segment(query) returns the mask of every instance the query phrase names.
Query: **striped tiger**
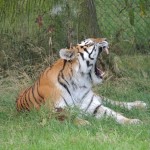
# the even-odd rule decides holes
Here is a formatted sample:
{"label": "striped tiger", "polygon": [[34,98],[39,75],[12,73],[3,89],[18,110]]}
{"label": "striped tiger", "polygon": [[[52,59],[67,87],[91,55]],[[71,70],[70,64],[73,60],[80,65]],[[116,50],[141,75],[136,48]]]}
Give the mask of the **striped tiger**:
{"label": "striped tiger", "polygon": [[18,98],[16,102],[16,106],[18,111],[25,110],[31,110],[34,106],[34,108],[39,109],[41,105],[45,103],[50,109],[63,109],[66,107],[77,107],[81,110],[86,114],[91,114],[97,118],[100,118],[104,116],[108,116],[114,118],[118,123],[123,124],[136,124],[142,122],[138,119],[130,119],[117,112],[116,112],[109,108],[104,106],[103,102],[107,101],[112,104],[127,108],[129,110],[136,107],[136,108],[141,107],[146,107],[145,103],[141,101],[127,102],[123,102],[113,101],[97,95],[92,91],[92,86],[101,83],[103,79],[104,72],[100,70],[97,66],[97,60],[99,56],[103,51],[109,54],[108,47],[108,43],[105,38],[89,38],[83,41],[82,41],[75,46],[68,48],[61,49],[59,53],[60,57],[52,66],[47,68],[40,76],[38,80],[30,87],[23,91]]}

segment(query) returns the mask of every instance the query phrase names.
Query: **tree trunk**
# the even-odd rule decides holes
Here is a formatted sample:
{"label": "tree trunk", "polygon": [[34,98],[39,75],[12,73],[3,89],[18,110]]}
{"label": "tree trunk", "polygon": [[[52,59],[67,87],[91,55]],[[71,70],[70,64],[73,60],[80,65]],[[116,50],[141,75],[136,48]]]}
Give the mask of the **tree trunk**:
{"label": "tree trunk", "polygon": [[96,10],[94,0],[83,0],[83,1],[80,6],[81,6],[81,13],[79,17],[79,40],[82,40],[84,38],[95,37],[99,37],[100,35],[100,31],[97,19]]}

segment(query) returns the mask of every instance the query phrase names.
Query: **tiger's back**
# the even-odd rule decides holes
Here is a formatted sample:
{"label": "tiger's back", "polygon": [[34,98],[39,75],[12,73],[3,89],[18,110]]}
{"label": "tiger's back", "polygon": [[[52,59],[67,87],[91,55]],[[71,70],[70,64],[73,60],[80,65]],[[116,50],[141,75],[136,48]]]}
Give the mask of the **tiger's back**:
{"label": "tiger's back", "polygon": [[48,67],[40,76],[36,82],[30,87],[22,91],[18,97],[16,101],[16,106],[18,111],[25,110],[30,110],[33,108],[39,109],[41,105],[47,103],[45,104],[50,106],[48,107],[54,106],[57,101],[59,101],[62,94],[61,93],[61,88],[59,88],[60,84],[60,81],[63,86],[64,86],[63,82],[61,78],[65,76],[65,80],[68,80],[70,77],[71,79],[73,67],[75,66],[75,62],[73,61],[71,65],[66,63],[63,59],[59,59],[52,67]]}

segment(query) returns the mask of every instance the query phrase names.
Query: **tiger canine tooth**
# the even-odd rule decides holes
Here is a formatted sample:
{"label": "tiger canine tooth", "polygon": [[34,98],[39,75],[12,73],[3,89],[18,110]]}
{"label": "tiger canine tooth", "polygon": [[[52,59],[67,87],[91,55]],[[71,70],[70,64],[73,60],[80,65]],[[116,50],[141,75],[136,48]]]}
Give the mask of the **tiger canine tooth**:
{"label": "tiger canine tooth", "polygon": [[107,55],[108,53],[109,55],[109,51],[108,48],[104,48],[104,49]]}
{"label": "tiger canine tooth", "polygon": [[104,76],[105,72],[103,72],[102,71],[101,76]]}

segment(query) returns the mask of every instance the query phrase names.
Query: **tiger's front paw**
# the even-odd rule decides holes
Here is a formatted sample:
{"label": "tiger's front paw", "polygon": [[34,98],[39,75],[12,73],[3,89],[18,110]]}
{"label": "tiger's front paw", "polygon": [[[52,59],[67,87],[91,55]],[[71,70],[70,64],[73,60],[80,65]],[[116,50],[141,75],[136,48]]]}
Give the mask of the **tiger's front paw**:
{"label": "tiger's front paw", "polygon": [[147,104],[145,102],[141,101],[135,101],[135,104],[137,108],[147,108]]}
{"label": "tiger's front paw", "polygon": [[140,120],[138,119],[131,119],[127,118],[123,118],[119,120],[118,119],[118,123],[126,125],[131,124],[135,125],[144,123]]}
{"label": "tiger's front paw", "polygon": [[137,119],[130,119],[129,122],[129,124],[134,124],[132,125],[137,124],[142,124],[143,122],[141,120]]}

